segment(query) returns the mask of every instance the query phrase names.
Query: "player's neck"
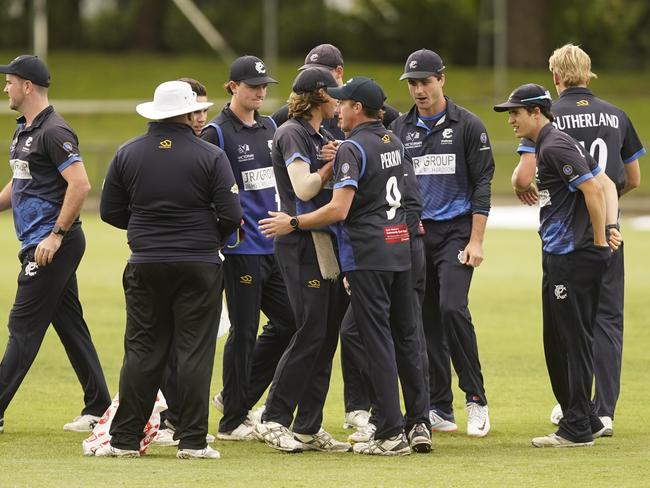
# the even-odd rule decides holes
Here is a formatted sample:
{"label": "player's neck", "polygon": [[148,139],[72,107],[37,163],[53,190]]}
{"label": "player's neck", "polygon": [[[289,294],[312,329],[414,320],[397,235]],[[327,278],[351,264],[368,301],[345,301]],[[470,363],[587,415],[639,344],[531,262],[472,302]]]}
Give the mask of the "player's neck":
{"label": "player's neck", "polygon": [[320,128],[323,121],[324,120],[321,112],[320,109],[315,109],[311,111],[311,119],[309,119],[309,122],[316,132],[320,132]]}
{"label": "player's neck", "polygon": [[40,97],[32,100],[26,101],[26,103],[21,106],[21,112],[25,118],[27,127],[31,125],[34,119],[44,110],[49,106],[49,102],[47,97]]}
{"label": "player's neck", "polygon": [[230,104],[230,110],[245,124],[250,126],[254,124],[255,120],[255,110],[249,110],[243,107],[233,98]]}

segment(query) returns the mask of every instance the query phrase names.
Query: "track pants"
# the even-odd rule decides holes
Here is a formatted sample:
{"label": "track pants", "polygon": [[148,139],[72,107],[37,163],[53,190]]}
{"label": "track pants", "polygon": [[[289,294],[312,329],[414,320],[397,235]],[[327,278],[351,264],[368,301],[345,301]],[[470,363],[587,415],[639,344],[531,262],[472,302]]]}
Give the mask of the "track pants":
{"label": "track pants", "polygon": [[110,429],[112,446],[122,449],[138,450],[144,427],[149,418],[161,383],[171,347],[175,347],[179,414],[175,435],[179,441],[179,449],[201,449],[205,447],[208,428],[209,393],[221,307],[222,272],[221,265],[197,262],[127,263],[123,277],[127,316],[124,345],[125,351],[120,377],[120,404]]}
{"label": "track pants", "polygon": [[430,406],[449,414],[453,412],[452,401],[450,357],[458,376],[459,386],[466,394],[466,399],[486,406],[487,402],[479,357],[476,335],[468,307],[468,295],[474,268],[460,263],[458,257],[469,241],[471,230],[471,216],[462,216],[448,221],[424,220],[426,264],[426,289],[423,308],[424,331],[427,339],[429,366]]}
{"label": "track pants", "polygon": [[544,350],[551,386],[564,414],[556,434],[574,442],[592,441],[592,432],[602,428],[602,424],[596,415],[594,405],[590,400],[593,378],[593,332],[602,278],[610,256],[609,248],[590,247],[562,255],[543,253],[543,271],[542,290]]}
{"label": "track pants", "polygon": [[2,417],[36,357],[48,327],[52,324],[64,347],[69,360],[84,391],[84,407],[81,413],[101,417],[110,404],[111,399],[98,356],[92,341],[79,300],[76,271],[85,250],[85,238],[82,229],[78,227],[66,235],[52,262],[44,267],[38,267],[34,260],[35,247],[25,251],[20,257],[22,264],[18,279],[18,286],[14,304],[9,315],[9,336],[6,350],[0,366],[0,417]]}

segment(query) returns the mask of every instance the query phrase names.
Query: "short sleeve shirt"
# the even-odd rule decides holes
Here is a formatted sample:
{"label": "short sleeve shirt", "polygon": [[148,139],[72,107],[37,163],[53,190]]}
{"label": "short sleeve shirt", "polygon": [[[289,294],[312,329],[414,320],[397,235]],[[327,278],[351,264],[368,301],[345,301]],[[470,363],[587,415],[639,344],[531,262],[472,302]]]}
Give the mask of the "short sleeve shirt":
{"label": "short sleeve shirt", "polygon": [[[67,183],[61,173],[72,164],[82,161],[78,147],[78,139],[75,133],[50,105],[36,117],[30,126],[26,128],[24,116],[17,119],[18,125],[10,147],[10,165],[13,173],[12,186],[12,205],[16,234],[21,243],[21,250],[36,246],[41,241],[50,233],[59,215],[67,188]],[[72,226],[80,225],[78,218]]]}

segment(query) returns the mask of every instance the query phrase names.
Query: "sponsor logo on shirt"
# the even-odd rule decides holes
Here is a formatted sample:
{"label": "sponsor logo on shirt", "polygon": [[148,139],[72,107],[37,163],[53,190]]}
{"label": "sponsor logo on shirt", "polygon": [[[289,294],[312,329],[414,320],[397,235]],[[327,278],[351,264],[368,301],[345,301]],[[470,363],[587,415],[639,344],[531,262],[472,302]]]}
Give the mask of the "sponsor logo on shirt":
{"label": "sponsor logo on shirt", "polygon": [[563,166],[562,170],[564,174],[568,176],[572,174],[573,172],[573,168],[571,165],[567,164]]}
{"label": "sponsor logo on shirt", "polygon": [[266,168],[261,168],[244,171],[241,172],[242,179],[245,191],[249,191],[260,190],[268,188],[273,188],[275,185],[275,181],[274,172],[272,167],[264,167]]}
{"label": "sponsor logo on shirt", "polygon": [[566,286],[562,284],[558,284],[560,285],[554,285],[555,287],[554,292],[556,299],[561,300],[567,299],[568,293]]}
{"label": "sponsor logo on shirt", "polygon": [[172,141],[168,139],[163,139],[165,140],[161,140],[158,147],[160,149],[171,149],[172,147]]}
{"label": "sponsor logo on shirt", "polygon": [[17,138],[14,138],[12,141],[12,142],[9,149],[10,153],[13,152],[16,146],[17,142]]}
{"label": "sponsor logo on shirt", "polygon": [[551,205],[551,200],[550,193],[548,189],[542,189],[544,190],[539,190],[539,204],[540,208],[549,205]]}
{"label": "sponsor logo on shirt", "polygon": [[250,146],[247,144],[241,144],[239,145],[238,146],[238,152],[237,161],[241,163],[253,160],[255,157],[254,153],[250,153]]}
{"label": "sponsor logo on shirt", "polygon": [[14,179],[32,179],[28,161],[17,159],[11,159],[10,162],[10,166],[12,170]]}
{"label": "sponsor logo on shirt", "polygon": [[73,151],[74,146],[69,142],[67,141],[62,144],[63,149],[69,153]]}
{"label": "sponsor logo on shirt", "polygon": [[24,149],[22,150],[27,150],[29,149],[25,149],[30,147],[33,140],[33,136],[32,138],[31,136],[27,138],[24,145]]}
{"label": "sponsor logo on shirt", "polygon": [[248,275],[244,275],[240,276],[240,282],[241,284],[250,285],[253,283],[253,279],[252,276],[247,274]]}
{"label": "sponsor logo on shirt", "polygon": [[230,189],[230,192],[234,194],[239,194],[239,189],[237,184],[235,182]]}
{"label": "sponsor logo on shirt", "polygon": [[576,105],[579,106],[589,106],[589,101],[584,99],[576,102]]}
{"label": "sponsor logo on shirt", "polygon": [[405,137],[407,142],[409,142],[417,140],[420,138],[420,133],[418,132],[408,132]]}
{"label": "sponsor logo on shirt", "polygon": [[307,282],[307,286],[308,288],[312,288],[319,289],[320,287],[320,280],[316,279],[312,280],[310,280]]}
{"label": "sponsor logo on shirt", "polygon": [[406,224],[398,224],[400,225],[384,226],[384,236],[385,242],[389,244],[400,243],[409,241],[409,235],[408,228]]}
{"label": "sponsor logo on shirt", "polygon": [[445,154],[427,154],[422,156],[414,157],[413,160],[414,170],[416,175],[454,174],[455,174],[456,164],[456,154],[447,153]]}
{"label": "sponsor logo on shirt", "polygon": [[387,134],[385,134],[381,139],[384,144],[386,144],[390,143],[390,136]]}

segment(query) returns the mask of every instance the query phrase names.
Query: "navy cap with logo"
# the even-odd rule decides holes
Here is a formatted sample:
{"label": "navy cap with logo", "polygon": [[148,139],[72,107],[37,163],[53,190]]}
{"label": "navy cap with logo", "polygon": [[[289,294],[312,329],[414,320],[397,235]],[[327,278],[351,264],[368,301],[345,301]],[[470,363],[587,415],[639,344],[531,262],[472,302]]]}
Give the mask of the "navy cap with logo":
{"label": "navy cap with logo", "polygon": [[262,60],[254,56],[246,55],[236,59],[231,65],[230,68],[229,80],[238,82],[242,81],[248,85],[252,86],[256,86],[264,84],[278,83],[276,80],[268,76],[266,65],[264,64]]}
{"label": "navy cap with logo", "polygon": [[338,86],[336,81],[329,71],[318,67],[310,67],[300,72],[294,81],[292,87],[292,91],[296,94],[313,92],[323,88],[334,87]]}
{"label": "navy cap with logo", "polygon": [[50,83],[50,75],[47,66],[41,59],[36,56],[30,55],[21,55],[17,57],[7,65],[0,65],[0,73],[16,75],[35,84],[45,87],[49,87]]}
{"label": "navy cap with logo", "polygon": [[304,65],[299,68],[300,71],[312,67],[318,67],[328,69],[334,69],[338,66],[344,66],[343,58],[340,50],[335,46],[331,44],[320,44],[312,49],[305,58]]}
{"label": "navy cap with logo", "polygon": [[542,86],[537,84],[530,83],[519,86],[510,95],[507,102],[496,105],[493,107],[496,112],[504,112],[513,108],[531,106],[539,106],[550,110],[552,103],[551,93]]}
{"label": "navy cap with logo", "polygon": [[339,87],[328,88],[327,91],[329,95],[336,99],[343,100],[352,100],[360,103],[365,107],[372,109],[380,109],[384,106],[385,96],[383,90],[380,85],[373,80],[363,76],[359,76],[351,78],[343,86]]}
{"label": "navy cap with logo", "polygon": [[427,78],[434,75],[440,75],[443,71],[445,67],[441,57],[433,51],[426,49],[420,49],[420,50],[413,52],[408,58],[405,64],[404,71],[399,80],[410,79],[420,79]]}

